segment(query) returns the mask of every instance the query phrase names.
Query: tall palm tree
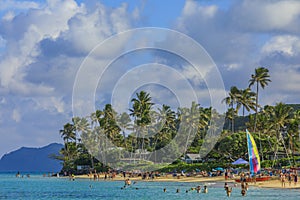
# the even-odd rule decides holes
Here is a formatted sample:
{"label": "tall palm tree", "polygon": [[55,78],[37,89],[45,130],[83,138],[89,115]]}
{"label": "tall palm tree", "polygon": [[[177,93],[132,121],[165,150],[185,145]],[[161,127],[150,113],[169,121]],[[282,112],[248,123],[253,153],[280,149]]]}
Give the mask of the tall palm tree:
{"label": "tall palm tree", "polygon": [[63,129],[59,131],[64,141],[65,146],[61,151],[64,156],[64,165],[68,167],[68,168],[72,168],[72,164],[74,159],[74,155],[76,155],[74,144],[76,147],[76,136],[74,124],[68,123],[64,125]]}
{"label": "tall palm tree", "polygon": [[[285,150],[286,150],[284,139],[281,132],[284,128],[285,129],[291,118],[291,113],[293,109],[293,108],[282,103],[279,103],[274,106],[269,106],[266,108],[267,112],[269,115],[270,122],[269,127],[270,127],[270,131],[275,133],[278,142],[276,144],[275,151],[275,155],[276,157],[278,150],[280,140],[284,146]],[[289,157],[287,152],[286,152],[288,157]]]}
{"label": "tall palm tree", "polygon": [[162,108],[158,108],[159,113],[158,114],[158,122],[159,124],[157,128],[156,129],[157,132],[154,137],[156,142],[155,143],[154,148],[157,149],[158,149],[168,144],[171,139],[173,134],[176,129],[175,118],[175,112],[171,110],[170,106],[168,106],[164,104],[163,106],[162,104]]}
{"label": "tall palm tree", "polygon": [[299,151],[300,143],[299,144],[300,138],[300,134],[299,130],[300,126],[300,110],[296,110],[298,111],[294,111],[288,127],[288,132],[290,139],[290,151],[292,152],[293,162],[294,166],[296,163],[296,161],[294,155],[296,151]]}
{"label": "tall palm tree", "polygon": [[[137,142],[138,148],[144,149],[145,138],[145,134],[147,134],[145,129],[147,125],[151,124],[151,110],[153,105],[155,105],[151,102],[151,98],[149,94],[144,91],[140,91],[142,92],[136,93],[137,98],[134,98],[130,101],[133,103],[132,107],[133,108],[128,110],[131,112],[129,116],[133,116],[135,118],[134,122],[136,126],[137,124],[138,129],[136,130],[137,132]],[[140,152],[140,159],[141,157],[141,153],[143,152]],[[140,140],[141,137],[141,142]]]}
{"label": "tall palm tree", "polygon": [[65,142],[66,143],[68,143],[72,141],[76,140],[75,128],[73,124],[68,123],[64,125],[63,129],[59,131],[61,135],[61,136]]}
{"label": "tall palm tree", "polygon": [[173,136],[176,131],[175,114],[175,112],[171,110],[170,106],[163,104],[161,108],[158,108],[158,112],[152,112],[152,119],[156,121],[150,123],[155,125],[153,125],[149,126],[150,140],[150,147],[153,152],[154,150],[154,154],[152,153],[149,155],[149,159],[152,159],[156,164],[157,160],[157,151],[155,150],[158,150],[166,146],[171,140]]}
{"label": "tall palm tree", "polygon": [[200,111],[200,104],[196,103],[197,102],[192,102],[192,104],[190,108],[179,108],[178,111],[178,118],[180,126],[178,130],[178,134],[183,136],[181,137],[184,137],[180,139],[182,144],[178,145],[182,148],[184,148],[183,150],[184,154],[186,154],[188,149],[188,144],[191,144],[194,138],[195,137],[191,137],[194,133],[196,134],[199,129]]}
{"label": "tall palm tree", "polygon": [[124,145],[126,149],[127,147],[126,142],[126,138],[125,131],[129,129],[131,124],[130,125],[131,120],[129,115],[125,112],[123,113],[117,117],[117,121],[120,128],[123,134]]}
{"label": "tall palm tree", "polygon": [[242,110],[243,116],[245,115],[245,111],[246,109],[249,113],[250,110],[255,110],[256,93],[252,92],[250,88],[247,88],[245,89],[240,90],[237,100],[237,111],[242,105]]}
{"label": "tall palm tree", "polygon": [[235,113],[233,113],[239,111],[235,109],[234,106],[237,102],[238,99],[240,95],[240,91],[236,86],[232,86],[234,87],[231,87],[227,97],[225,97],[222,101],[222,103],[224,103],[229,106],[230,110],[230,112],[232,112],[230,116],[232,116],[231,125],[232,133],[234,133],[234,119]]}
{"label": "tall palm tree", "polygon": [[258,106],[259,106],[258,102],[259,90],[259,86],[263,89],[267,86],[269,82],[271,82],[268,68],[260,67],[255,69],[255,73],[251,75],[251,79],[249,81],[249,87],[254,86],[252,85],[256,84],[256,98],[255,113],[255,117],[254,130],[255,133],[256,129],[256,123],[257,119],[256,118],[258,110]]}
{"label": "tall palm tree", "polygon": [[112,104],[106,104],[104,109],[102,118],[100,120],[100,127],[104,129],[105,134],[107,137],[109,139],[118,146],[122,143],[121,138],[120,129],[117,124],[116,118],[117,114],[113,109],[111,105]]}

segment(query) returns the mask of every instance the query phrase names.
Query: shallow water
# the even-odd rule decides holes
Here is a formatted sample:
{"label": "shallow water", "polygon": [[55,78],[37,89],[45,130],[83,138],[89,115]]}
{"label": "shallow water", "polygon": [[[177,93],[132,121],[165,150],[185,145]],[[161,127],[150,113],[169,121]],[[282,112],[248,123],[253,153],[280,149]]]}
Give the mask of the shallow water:
{"label": "shallow water", "polygon": [[[186,193],[187,190],[198,185],[199,183],[187,183],[165,182],[138,182],[127,188],[121,189],[124,185],[124,183],[120,181],[92,181],[84,179],[77,179],[74,181],[70,181],[66,178],[43,177],[39,174],[33,175],[29,178],[17,178],[12,174],[0,174],[0,199],[54,199],[61,199],[65,200],[70,199],[121,199],[125,200],[134,199],[150,199],[148,200],[171,199],[227,199],[222,183],[207,183],[209,192],[208,194],[198,193],[195,191],[190,191]],[[263,189],[251,187],[248,192],[246,197],[242,199],[299,199],[300,195],[300,190],[296,189],[289,190],[275,189]],[[230,199],[241,199],[240,188],[234,188]],[[176,189],[180,189],[180,193],[176,193]],[[166,193],[163,192],[163,188],[167,189]],[[204,183],[199,184],[203,185]]]}

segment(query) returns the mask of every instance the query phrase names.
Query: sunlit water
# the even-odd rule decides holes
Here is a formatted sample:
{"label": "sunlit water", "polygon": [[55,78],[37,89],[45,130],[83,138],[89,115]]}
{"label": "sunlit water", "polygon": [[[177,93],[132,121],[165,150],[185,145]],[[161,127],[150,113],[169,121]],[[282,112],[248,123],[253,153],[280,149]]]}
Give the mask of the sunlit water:
{"label": "sunlit water", "polygon": [[[124,183],[120,181],[93,181],[82,179],[77,179],[74,181],[69,181],[69,179],[65,178],[42,177],[42,175],[33,175],[29,178],[17,178],[12,174],[2,174],[0,176],[0,199],[10,199],[14,200],[23,199],[87,199],[120,199],[124,200],[135,199],[147,199],[151,200],[170,199],[228,199],[223,188],[223,183],[207,183],[209,190],[208,194],[198,193],[195,191],[190,191],[186,193],[187,190],[198,185],[199,183],[186,183],[164,182],[138,182],[130,187],[123,189]],[[252,187],[250,187],[246,197],[241,197],[240,188],[233,188],[231,199],[282,199],[300,199],[300,190],[296,189],[287,190],[277,189],[263,189]],[[167,191],[164,193],[162,188],[166,188]],[[177,189],[179,189],[180,193],[176,193]],[[203,185],[204,183],[199,184]]]}

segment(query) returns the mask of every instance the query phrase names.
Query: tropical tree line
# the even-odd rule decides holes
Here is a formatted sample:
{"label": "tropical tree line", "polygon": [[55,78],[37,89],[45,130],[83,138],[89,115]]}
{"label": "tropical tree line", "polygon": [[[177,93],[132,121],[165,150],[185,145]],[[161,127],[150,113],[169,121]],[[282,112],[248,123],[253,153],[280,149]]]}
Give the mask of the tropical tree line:
{"label": "tropical tree line", "polygon": [[[213,150],[203,159],[215,158],[220,161],[229,162],[237,158],[247,156],[246,142],[244,130],[236,132],[235,119],[242,118],[244,122],[243,127],[247,127],[253,134],[257,141],[262,159],[268,159],[269,155],[273,153],[275,157],[283,151],[292,157],[299,149],[300,112],[283,103],[279,103],[274,106],[259,106],[259,88],[264,89],[271,81],[268,69],[261,67],[256,69],[249,80],[249,88],[241,89],[235,86],[231,87],[227,97],[222,101],[228,105],[227,113],[218,113],[215,109],[202,107],[194,101],[190,107],[173,109],[166,104],[155,110],[150,94],[144,91],[139,92],[131,101],[132,105],[128,112],[117,113],[109,103],[102,110],[98,110],[86,117],[74,117],[71,122],[64,125],[60,133],[64,141],[64,147],[61,151],[64,168],[63,170],[76,170],[77,165],[88,165],[92,168],[110,164],[113,160],[122,162],[122,159],[139,160],[148,160],[155,163],[159,161],[155,152],[170,144],[168,150],[162,152],[164,162],[172,161],[170,154],[178,153],[178,157],[185,156],[185,153],[199,153],[208,130],[224,129]],[[196,132],[193,136],[182,137],[182,145],[174,144],[173,139],[179,131],[187,133]],[[211,123],[216,119],[220,119],[225,116],[228,127]],[[255,85],[255,91],[250,90]],[[241,109],[242,115],[238,116]],[[121,154],[123,150],[127,154]],[[247,110],[248,115],[244,116]]]}

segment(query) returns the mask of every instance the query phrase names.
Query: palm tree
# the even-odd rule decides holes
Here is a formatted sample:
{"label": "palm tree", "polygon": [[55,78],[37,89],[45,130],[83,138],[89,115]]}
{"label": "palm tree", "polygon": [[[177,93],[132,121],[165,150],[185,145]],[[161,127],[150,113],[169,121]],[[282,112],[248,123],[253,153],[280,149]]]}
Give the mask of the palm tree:
{"label": "palm tree", "polygon": [[105,134],[107,137],[109,139],[118,146],[121,144],[121,138],[120,129],[117,125],[116,118],[117,113],[114,111],[111,105],[112,104],[106,104],[104,109],[103,112],[102,118],[100,120],[100,127],[104,129]]}
{"label": "palm tree", "polygon": [[169,142],[172,137],[173,134],[176,129],[175,118],[175,112],[171,110],[170,106],[163,104],[161,110],[159,107],[158,109],[159,113],[158,114],[158,126],[155,130],[157,133],[155,135],[156,140],[154,148],[157,149],[158,149],[164,146]]}
{"label": "palm tree", "polygon": [[[146,130],[145,131],[146,126],[150,124],[151,122],[151,117],[150,112],[154,104],[151,102],[151,98],[149,94],[144,91],[139,92],[141,93],[136,93],[137,98],[134,98],[130,101],[133,103],[132,108],[133,109],[129,109],[130,113],[131,111],[130,116],[133,116],[135,118],[134,122],[137,127],[137,142],[138,148],[141,148],[143,152],[144,147]],[[139,135],[141,135],[142,139],[143,140],[139,142],[140,139]],[[140,152],[140,158],[141,156],[142,151]]]}
{"label": "palm tree", "polygon": [[123,114],[122,112],[122,114],[118,116],[117,121],[119,126],[122,131],[123,135],[124,143],[125,148],[127,148],[126,142],[126,138],[125,131],[130,128],[130,124],[131,120],[129,116],[125,111]]}
{"label": "palm tree", "polygon": [[[279,145],[279,141],[282,141],[285,149],[286,150],[284,139],[282,136],[282,130],[286,128],[287,125],[290,121],[291,117],[292,107],[286,105],[282,103],[279,103],[274,106],[275,107],[269,106],[266,109],[266,110],[269,115],[270,122],[269,127],[270,127],[270,131],[274,132],[276,135],[277,141],[275,151],[275,157],[276,157],[278,150]],[[288,154],[287,155],[289,158]]]}
{"label": "palm tree", "polygon": [[66,143],[70,143],[68,142],[76,140],[75,128],[73,124],[68,123],[64,125],[63,129],[59,131],[61,135],[61,136],[65,142]]}
{"label": "palm tree", "polygon": [[74,159],[74,155],[76,155],[74,144],[76,147],[76,137],[75,128],[73,124],[68,123],[64,125],[63,129],[59,131],[64,141],[65,146],[61,151],[64,156],[64,167],[71,168],[72,168],[72,164]]}
{"label": "palm tree", "polygon": [[255,69],[255,74],[253,74],[252,73],[251,78],[249,81],[249,87],[250,87],[255,84],[256,84],[256,97],[255,114],[255,118],[254,129],[254,133],[256,130],[256,123],[257,119],[256,118],[258,110],[258,101],[259,87],[260,85],[263,90],[267,84],[272,81],[268,78],[270,78],[269,71],[268,69],[263,67],[260,67]]}
{"label": "palm tree", "polygon": [[237,100],[237,111],[241,106],[243,107],[242,112],[244,117],[245,112],[245,108],[248,112],[251,110],[255,110],[255,100],[256,94],[253,92],[252,92],[250,88],[248,88],[240,90]]}
{"label": "palm tree", "polygon": [[236,109],[234,109],[234,104],[236,104],[238,99],[240,95],[240,90],[235,86],[234,86],[230,88],[230,93],[229,91],[228,96],[223,99],[222,102],[223,103],[225,102],[226,105],[229,105],[230,111],[231,112],[232,112],[230,116],[232,117],[231,122],[232,120],[231,124],[232,128],[232,133],[234,133],[234,120],[235,112],[239,111]]}
{"label": "palm tree", "polygon": [[197,133],[199,129],[200,111],[200,106],[197,102],[192,102],[192,104],[190,108],[179,108],[178,111],[178,118],[180,125],[178,132],[179,135],[182,135],[181,142],[182,143],[180,146],[185,148],[183,150],[185,155],[186,154],[188,149],[188,144],[189,144],[193,141],[194,137],[190,137]]}
{"label": "palm tree", "polygon": [[[295,159],[294,154],[296,150],[299,151],[299,147],[300,147],[299,143],[300,135],[299,131],[300,123],[300,110],[296,110],[298,111],[294,111],[292,118],[290,120],[288,128],[288,132],[290,139],[290,150],[292,153],[293,161],[294,166],[296,163]],[[295,139],[298,138],[298,140]]]}

